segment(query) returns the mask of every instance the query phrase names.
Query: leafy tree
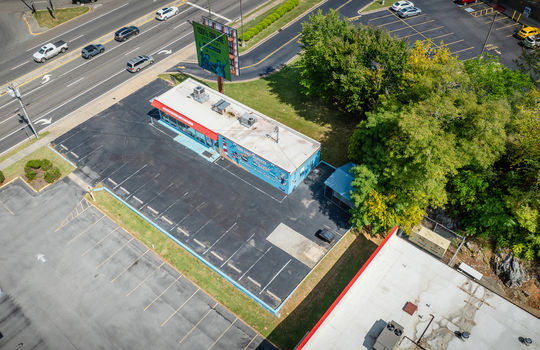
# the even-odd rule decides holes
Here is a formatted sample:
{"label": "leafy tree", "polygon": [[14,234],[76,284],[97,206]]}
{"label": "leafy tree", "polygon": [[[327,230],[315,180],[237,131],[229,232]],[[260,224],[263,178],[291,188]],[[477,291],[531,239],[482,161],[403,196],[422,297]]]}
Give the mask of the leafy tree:
{"label": "leafy tree", "polygon": [[524,73],[529,75],[532,81],[534,81],[537,86],[540,85],[540,47],[537,47],[533,50],[528,50],[523,47],[522,55],[515,61],[520,71]]}

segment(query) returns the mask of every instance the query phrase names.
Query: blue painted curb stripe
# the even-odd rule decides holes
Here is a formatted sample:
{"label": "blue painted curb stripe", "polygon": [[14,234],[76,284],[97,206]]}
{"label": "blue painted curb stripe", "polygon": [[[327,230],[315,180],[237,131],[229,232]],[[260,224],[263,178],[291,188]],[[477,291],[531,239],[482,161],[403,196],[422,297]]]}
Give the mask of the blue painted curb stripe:
{"label": "blue painted curb stripe", "polygon": [[94,189],[94,191],[99,191],[104,190],[106,191],[142,218],[147,222],[171,239],[198,259],[215,272],[241,291],[276,317],[280,317],[279,316],[278,310],[273,309],[249,291],[225,274],[215,267],[201,256],[190,248],[180,241],[149,219],[143,214],[119,197],[114,193],[105,187],[101,187],[103,188]]}
{"label": "blue painted curb stripe", "polygon": [[71,165],[75,168],[77,168],[77,166],[61,154],[57,151],[49,144],[48,147],[59,156],[62,158]]}

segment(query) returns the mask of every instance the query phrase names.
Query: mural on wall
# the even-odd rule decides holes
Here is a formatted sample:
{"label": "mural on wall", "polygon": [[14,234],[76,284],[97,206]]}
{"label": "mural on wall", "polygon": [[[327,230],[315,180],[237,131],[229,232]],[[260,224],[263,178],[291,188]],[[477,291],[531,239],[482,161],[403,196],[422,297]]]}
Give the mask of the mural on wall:
{"label": "mural on wall", "polygon": [[287,193],[291,192],[294,187],[295,186],[290,184],[290,177],[289,173],[273,164],[260,157],[251,151],[219,135],[219,142],[223,150],[233,161],[261,179],[269,183]]}

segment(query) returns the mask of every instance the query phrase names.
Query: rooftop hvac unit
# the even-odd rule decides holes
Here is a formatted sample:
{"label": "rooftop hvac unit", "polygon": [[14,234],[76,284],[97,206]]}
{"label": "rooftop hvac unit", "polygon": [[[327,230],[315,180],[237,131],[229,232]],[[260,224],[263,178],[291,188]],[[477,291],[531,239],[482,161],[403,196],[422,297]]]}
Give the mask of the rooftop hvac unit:
{"label": "rooftop hvac unit", "polygon": [[221,99],[213,105],[212,106],[212,110],[220,114],[223,114],[226,110],[226,109],[230,104],[230,103],[222,99]]}
{"label": "rooftop hvac unit", "polygon": [[249,128],[255,123],[257,119],[251,113],[247,113],[247,112],[243,114],[242,115],[239,119],[240,124],[248,128]]}
{"label": "rooftop hvac unit", "polygon": [[390,321],[382,331],[377,338],[373,346],[373,350],[392,350],[401,338],[404,328],[395,321]]}
{"label": "rooftop hvac unit", "polygon": [[198,101],[199,103],[203,103],[207,101],[209,98],[208,94],[205,93],[205,89],[204,87],[199,85],[200,86],[196,86],[193,90],[192,96],[194,100]]}

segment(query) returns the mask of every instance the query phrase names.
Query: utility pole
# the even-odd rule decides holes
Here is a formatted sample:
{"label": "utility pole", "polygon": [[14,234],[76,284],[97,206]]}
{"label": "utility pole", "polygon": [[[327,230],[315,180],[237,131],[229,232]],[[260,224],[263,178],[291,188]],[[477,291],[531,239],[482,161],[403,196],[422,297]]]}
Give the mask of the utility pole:
{"label": "utility pole", "polygon": [[27,113],[20,93],[18,89],[11,83],[8,86],[9,90],[9,94],[13,97],[17,98],[19,102],[25,116],[28,122],[30,127],[34,134],[37,140],[38,134],[35,129],[33,124]]}
{"label": "utility pole", "polygon": [[496,12],[495,11],[492,22],[490,27],[483,45],[482,48],[479,58],[481,59],[483,58],[483,54],[485,50],[486,45],[489,39],[490,34],[494,25],[495,20],[498,13]]}
{"label": "utility pole", "polygon": [[244,40],[244,35],[243,18],[242,1],[243,0],[240,0],[240,4],[241,20],[241,30],[242,34],[241,41],[241,45],[243,48],[245,43]]}
{"label": "utility pole", "polygon": [[208,11],[210,20],[211,18],[211,13],[210,4],[210,0],[207,0],[208,6]]}

